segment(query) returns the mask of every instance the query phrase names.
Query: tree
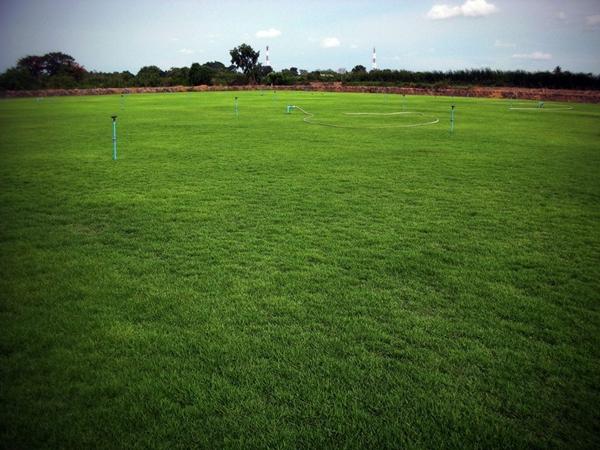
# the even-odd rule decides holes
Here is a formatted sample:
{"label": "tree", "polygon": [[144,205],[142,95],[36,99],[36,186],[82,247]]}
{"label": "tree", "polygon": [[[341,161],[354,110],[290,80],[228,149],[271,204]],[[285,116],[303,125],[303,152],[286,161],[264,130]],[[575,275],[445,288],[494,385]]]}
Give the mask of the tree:
{"label": "tree", "polygon": [[255,77],[256,81],[260,83],[263,79],[273,72],[273,70],[271,66],[263,66],[263,65],[259,63],[256,67],[256,75]]}
{"label": "tree", "polygon": [[161,69],[154,65],[152,66],[145,66],[140,69],[136,76],[136,81],[139,86],[149,87],[154,86],[160,86],[162,73]]}
{"label": "tree", "polygon": [[192,86],[201,85],[207,85],[211,84],[214,72],[211,68],[205,65],[201,65],[198,63],[193,63],[190,69],[189,74],[189,82]]}
{"label": "tree", "polygon": [[248,77],[250,81],[255,82],[256,80],[256,68],[258,59],[260,55],[260,52],[254,51],[251,46],[244,43],[230,51],[231,62],[237,69],[241,70]]}
{"label": "tree", "polygon": [[56,75],[62,72],[71,72],[71,69],[78,65],[73,57],[67,54],[60,52],[52,52],[43,56],[44,64],[44,71],[46,75],[51,76]]}
{"label": "tree", "polygon": [[550,71],[529,72],[524,70],[504,71],[485,68],[445,71],[431,71],[413,72],[406,70],[368,70],[362,65],[357,65],[347,74],[342,75],[330,70],[309,72],[292,67],[273,74],[271,67],[258,64],[259,54],[245,43],[230,51],[233,65],[227,66],[218,61],[207,62],[203,64],[194,63],[191,67],[172,68],[165,72],[156,66],[144,66],[136,76],[128,72],[88,72],[69,55],[61,52],[53,52],[42,55],[28,55],[18,60],[16,66],[8,69],[0,75],[0,90],[23,90],[57,88],[77,88],[184,85],[188,84],[241,85],[251,82],[283,84],[342,81],[352,83],[366,83],[420,87],[471,86],[506,86],[530,88],[552,88],[600,90],[600,75],[589,73],[573,73],[558,66]]}
{"label": "tree", "polygon": [[189,85],[189,76],[190,68],[186,67],[176,68],[178,67],[172,67],[166,74],[168,85],[176,86]]}
{"label": "tree", "polygon": [[25,70],[32,76],[36,78],[40,77],[44,72],[45,66],[44,57],[31,55],[22,58],[18,60],[16,68],[20,70]]}
{"label": "tree", "polygon": [[27,69],[16,67],[7,69],[4,73],[0,75],[0,90],[18,90],[37,89],[40,87],[38,79],[31,74]]}
{"label": "tree", "polygon": [[202,65],[210,68],[214,70],[225,70],[227,69],[225,65],[222,63],[218,61],[215,61],[211,62],[207,62]]}
{"label": "tree", "polygon": [[74,81],[81,81],[87,71],[82,66],[78,64],[72,56],[61,52],[52,52],[41,56],[27,56],[18,60],[17,65],[17,69],[26,70],[31,76],[40,81],[44,78],[59,76],[66,80],[70,78],[69,85]]}
{"label": "tree", "polygon": [[117,76],[118,82],[121,85],[118,87],[126,87],[133,86],[135,83],[135,77],[131,72],[127,71],[123,71]]}
{"label": "tree", "polygon": [[269,73],[265,80],[266,84],[279,85],[289,85],[293,84],[295,80],[293,76],[289,70],[285,70],[280,72],[273,72]]}

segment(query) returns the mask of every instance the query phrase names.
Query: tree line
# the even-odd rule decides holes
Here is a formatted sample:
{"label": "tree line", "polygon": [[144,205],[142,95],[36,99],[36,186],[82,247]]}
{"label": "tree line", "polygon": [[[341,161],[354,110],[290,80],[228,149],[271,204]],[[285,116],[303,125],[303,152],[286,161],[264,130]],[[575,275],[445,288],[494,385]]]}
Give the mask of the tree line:
{"label": "tree line", "polygon": [[351,70],[319,70],[309,71],[292,67],[278,71],[259,63],[260,52],[245,43],[230,50],[230,64],[214,61],[201,64],[196,62],[189,67],[173,67],[168,70],[163,70],[156,66],[144,66],[135,74],[128,71],[112,72],[88,71],[71,56],[61,52],[53,52],[40,56],[27,56],[18,60],[17,64],[0,75],[0,90],[33,90],[37,89],[106,88],[213,85],[229,86],[250,84],[269,85],[299,85],[317,82],[338,82],[349,85],[426,87],[475,86],[600,90],[600,75],[589,73],[574,73],[557,67],[552,71],[529,72],[522,70],[505,71],[486,68],[448,71],[368,70],[363,65],[357,65]]}

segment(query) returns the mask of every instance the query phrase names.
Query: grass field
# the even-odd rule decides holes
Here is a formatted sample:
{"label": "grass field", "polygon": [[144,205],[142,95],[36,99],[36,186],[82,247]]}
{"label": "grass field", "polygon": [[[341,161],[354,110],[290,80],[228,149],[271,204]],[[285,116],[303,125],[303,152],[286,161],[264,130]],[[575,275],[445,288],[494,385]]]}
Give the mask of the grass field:
{"label": "grass field", "polygon": [[[424,448],[599,448],[600,435],[600,105],[572,105],[574,110],[510,110],[506,100],[263,91],[0,100],[0,441],[3,448]],[[111,161],[111,119],[118,113],[119,160]],[[449,133],[450,104],[456,104],[455,133]],[[298,105],[313,116],[296,109],[286,115],[286,105]],[[239,96],[239,118],[234,113],[233,96]],[[438,123],[409,127],[434,118]]]}

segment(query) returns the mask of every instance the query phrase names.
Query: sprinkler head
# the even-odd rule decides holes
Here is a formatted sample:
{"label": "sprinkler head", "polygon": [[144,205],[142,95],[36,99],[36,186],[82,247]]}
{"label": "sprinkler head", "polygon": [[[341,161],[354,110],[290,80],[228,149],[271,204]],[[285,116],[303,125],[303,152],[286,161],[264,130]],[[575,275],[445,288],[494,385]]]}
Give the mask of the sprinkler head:
{"label": "sprinkler head", "polygon": [[111,117],[113,121],[115,121],[117,117],[117,115],[112,115]]}
{"label": "sprinkler head", "polygon": [[454,109],[455,107],[455,105],[451,105],[451,108]]}

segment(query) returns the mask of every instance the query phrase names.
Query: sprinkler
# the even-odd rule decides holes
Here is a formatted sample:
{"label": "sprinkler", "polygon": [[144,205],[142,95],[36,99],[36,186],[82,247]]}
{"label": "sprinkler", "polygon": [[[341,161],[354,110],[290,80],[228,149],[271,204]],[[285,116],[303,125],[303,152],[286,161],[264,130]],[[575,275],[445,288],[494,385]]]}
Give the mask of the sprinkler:
{"label": "sprinkler", "polygon": [[454,130],[454,115],[455,105],[451,105],[451,118],[450,120],[451,124],[450,128],[450,132],[453,132]]}
{"label": "sprinkler", "polygon": [[117,116],[112,114],[111,119],[112,117],[113,131],[113,135],[112,139],[113,143],[113,160],[117,160],[117,145],[116,126],[116,122]]}
{"label": "sprinkler", "polygon": [[238,98],[237,95],[234,99],[234,110],[236,117],[239,117],[238,102]]}

